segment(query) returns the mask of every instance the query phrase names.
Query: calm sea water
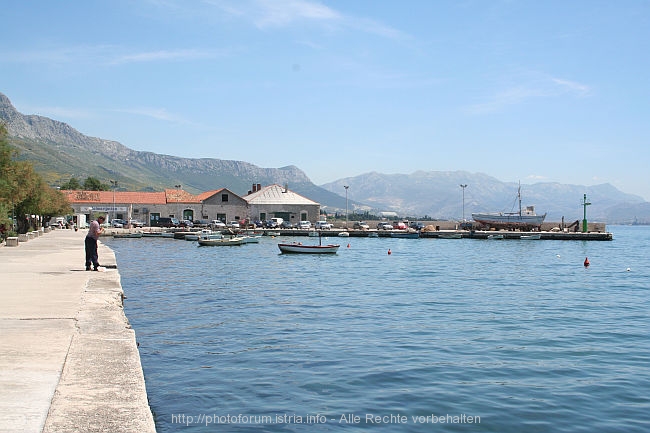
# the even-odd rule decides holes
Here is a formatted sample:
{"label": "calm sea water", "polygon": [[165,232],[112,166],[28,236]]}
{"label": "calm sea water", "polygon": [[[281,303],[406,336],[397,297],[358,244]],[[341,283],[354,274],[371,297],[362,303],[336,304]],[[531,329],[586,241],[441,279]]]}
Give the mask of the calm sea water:
{"label": "calm sea water", "polygon": [[[121,239],[105,241],[115,251],[126,296],[125,311],[136,332],[151,405],[159,432],[318,431],[362,431],[418,432],[431,431],[488,432],[650,432],[650,227],[614,227],[612,242],[552,241],[332,238],[343,245],[335,256],[280,255],[275,238],[239,247],[196,247],[196,243],[169,239]],[[592,266],[582,266],[588,256]]]}

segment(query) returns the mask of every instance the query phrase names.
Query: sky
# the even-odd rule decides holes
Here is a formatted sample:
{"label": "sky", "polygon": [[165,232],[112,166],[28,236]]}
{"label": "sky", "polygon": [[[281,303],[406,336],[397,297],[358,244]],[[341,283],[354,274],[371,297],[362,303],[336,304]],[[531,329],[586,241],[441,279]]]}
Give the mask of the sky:
{"label": "sky", "polygon": [[21,113],[42,115],[67,123],[84,134],[117,141],[132,149],[192,158],[214,158],[245,161],[263,167],[298,166],[317,185],[370,172],[409,174],[419,170],[483,172],[505,182],[555,182],[590,186],[605,183],[650,201],[650,111],[650,2],[643,0],[613,1],[407,0],[403,1],[219,0],[35,0],[7,2],[2,9],[0,32],[0,89]]}

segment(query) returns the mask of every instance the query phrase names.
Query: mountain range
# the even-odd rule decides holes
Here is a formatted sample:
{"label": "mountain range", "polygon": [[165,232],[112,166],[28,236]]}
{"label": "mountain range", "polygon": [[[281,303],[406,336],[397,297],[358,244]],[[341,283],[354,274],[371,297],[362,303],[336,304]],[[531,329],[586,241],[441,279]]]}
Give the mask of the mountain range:
{"label": "mountain range", "polygon": [[[517,194],[518,184],[499,180],[486,174],[461,171],[420,171],[410,174],[384,174],[373,172],[339,180],[319,186],[314,184],[304,172],[294,165],[278,168],[263,168],[246,162],[211,158],[187,158],[133,150],[116,141],[86,136],[68,124],[41,116],[20,114],[4,94],[0,93],[0,120],[6,124],[10,143],[19,150],[21,159],[30,161],[49,184],[57,186],[74,177],[81,181],[90,176],[109,184],[109,180],[116,180],[120,190],[156,191],[181,185],[187,191],[194,193],[225,187],[240,195],[245,195],[254,183],[287,185],[292,190],[320,203],[329,212],[351,210],[374,213],[385,211],[394,212],[401,216],[449,219],[471,218],[471,212],[498,211],[507,212],[518,209]],[[588,219],[609,223],[650,223],[650,204],[638,196],[624,193],[609,184],[588,186],[553,183],[521,185],[523,205],[535,205],[538,213],[547,212],[547,221],[559,221],[564,217],[567,222],[582,218],[584,193],[592,204],[588,208]],[[345,196],[347,184],[348,204]]]}

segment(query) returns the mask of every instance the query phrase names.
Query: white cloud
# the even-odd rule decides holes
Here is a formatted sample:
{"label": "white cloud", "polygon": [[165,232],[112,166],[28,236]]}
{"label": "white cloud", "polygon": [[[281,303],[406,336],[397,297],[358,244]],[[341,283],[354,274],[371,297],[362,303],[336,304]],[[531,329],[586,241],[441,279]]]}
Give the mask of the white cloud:
{"label": "white cloud", "polygon": [[142,116],[152,118],[158,120],[176,123],[185,124],[191,124],[192,122],[178,115],[170,113],[164,108],[140,107],[134,108],[127,108],[117,109],[111,110],[117,112],[130,114]]}
{"label": "white cloud", "polygon": [[495,93],[491,97],[487,97],[484,102],[471,105],[465,108],[465,111],[471,114],[482,114],[500,111],[507,107],[523,103],[531,99],[540,98],[550,98],[566,96],[575,96],[582,97],[591,95],[591,88],[585,84],[560,78],[552,77],[547,74],[538,72],[531,72],[518,79],[519,83],[513,85]]}
{"label": "white cloud", "polygon": [[177,50],[168,50],[148,51],[137,53],[121,55],[116,57],[109,62],[112,64],[137,63],[146,62],[169,61],[178,61],[193,60],[211,58],[218,56],[220,53],[208,50],[190,49],[181,49]]}

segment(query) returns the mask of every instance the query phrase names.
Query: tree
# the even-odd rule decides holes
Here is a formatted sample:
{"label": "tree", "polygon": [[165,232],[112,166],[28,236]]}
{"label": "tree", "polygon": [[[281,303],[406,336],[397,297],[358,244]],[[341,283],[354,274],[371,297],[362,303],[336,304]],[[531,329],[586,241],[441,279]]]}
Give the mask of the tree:
{"label": "tree", "polygon": [[88,177],[84,182],[83,187],[84,190],[93,191],[109,191],[110,187],[106,184],[101,183],[97,178],[92,177]]}
{"label": "tree", "polygon": [[61,185],[60,188],[62,190],[80,190],[82,189],[82,185],[80,183],[76,178],[72,177],[69,181]]}
{"label": "tree", "polygon": [[[0,125],[0,213],[0,222],[6,229],[9,210],[16,216],[17,229],[19,233],[25,233],[30,229],[35,228],[39,223],[52,216],[70,213],[72,209],[65,196],[60,192],[48,186],[41,177],[35,172],[32,164],[25,161],[16,161],[17,152],[7,143],[7,131],[5,125]],[[26,216],[37,215],[43,217],[34,221]]]}

